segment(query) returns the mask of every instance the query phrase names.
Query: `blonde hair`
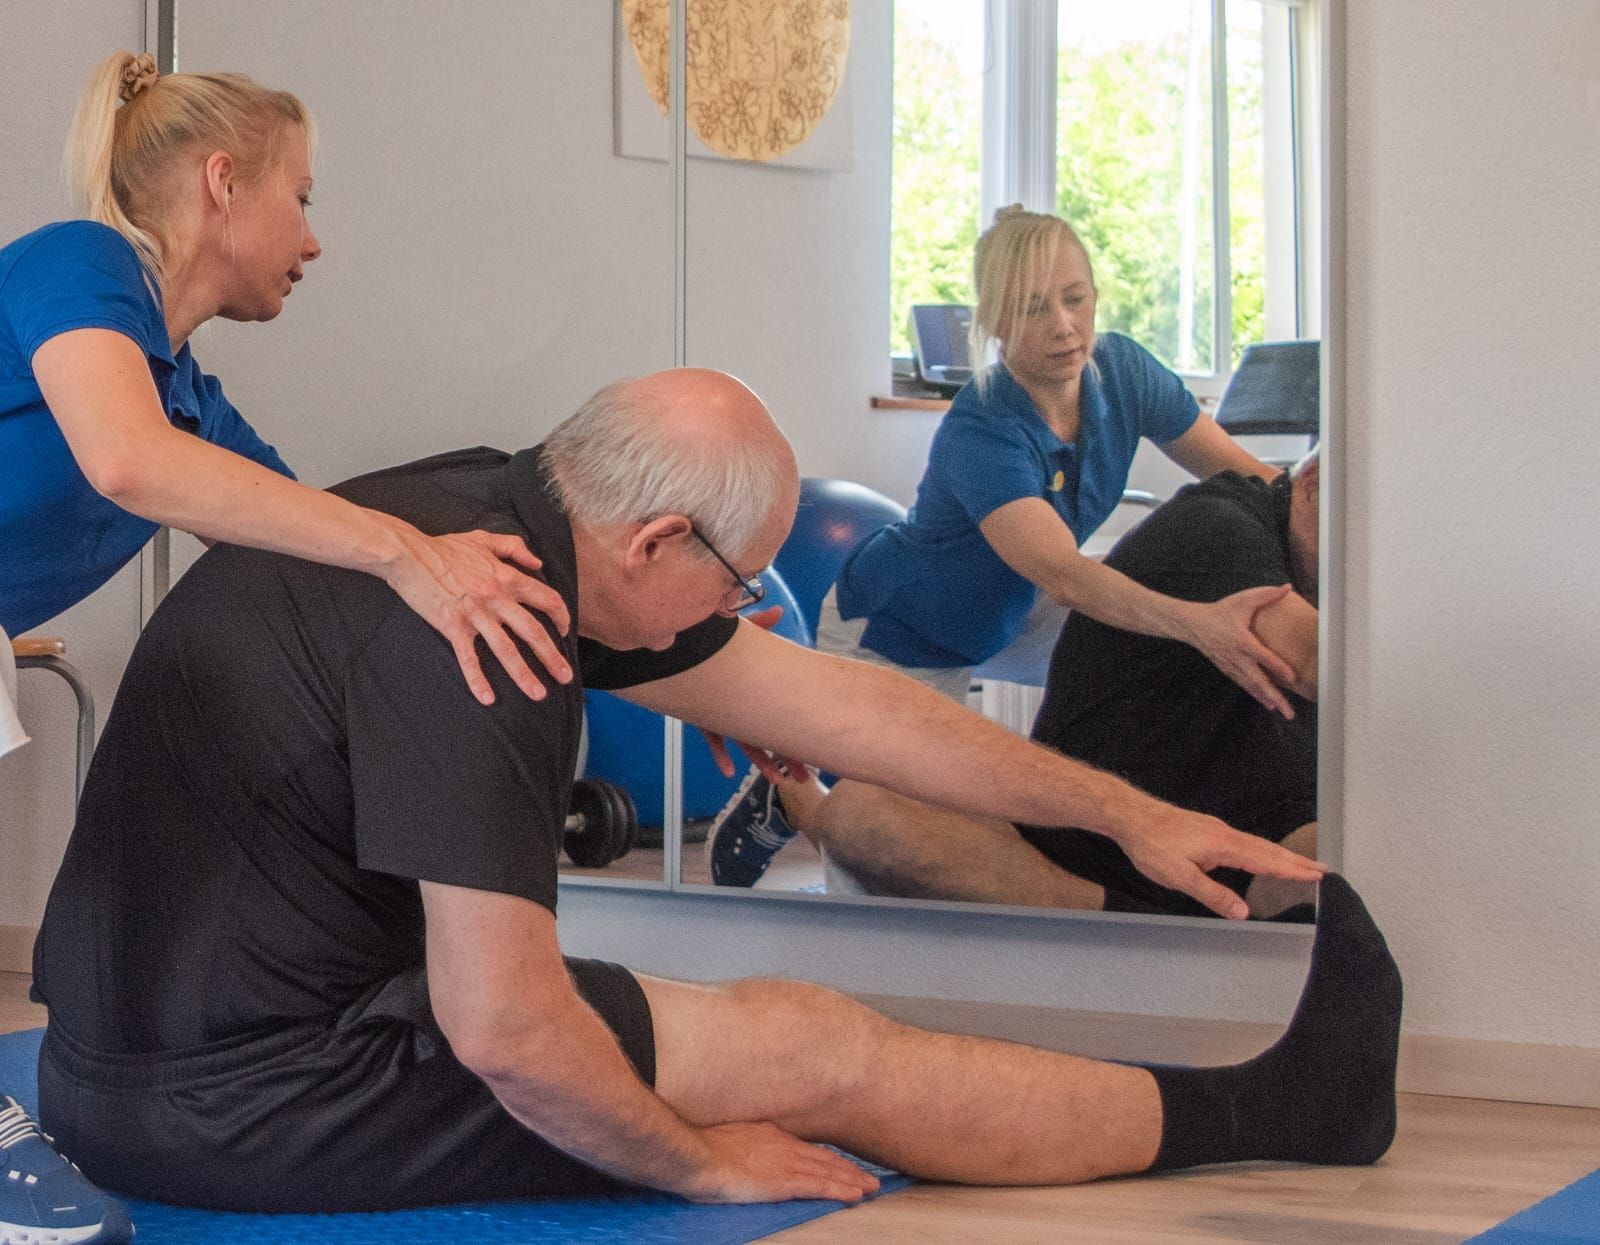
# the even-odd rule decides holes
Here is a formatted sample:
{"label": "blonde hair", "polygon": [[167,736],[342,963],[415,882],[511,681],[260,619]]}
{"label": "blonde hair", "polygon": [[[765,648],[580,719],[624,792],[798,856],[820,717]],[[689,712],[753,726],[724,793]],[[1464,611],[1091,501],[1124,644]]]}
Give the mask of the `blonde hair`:
{"label": "blonde hair", "polygon": [[63,173],[83,214],[118,231],[134,247],[150,280],[158,287],[181,245],[172,232],[172,169],[183,156],[226,150],[242,182],[251,183],[279,166],[286,126],[299,125],[314,150],[315,128],[306,107],[291,93],[265,88],[240,73],[158,73],[151,55],[118,51],[97,67],[78,102],[63,157]]}
{"label": "blonde hair", "polygon": [[969,332],[969,354],[980,391],[987,386],[989,353],[1000,343],[1013,339],[1019,331],[1032,293],[1046,282],[1065,244],[1076,247],[1093,273],[1088,253],[1075,231],[1059,216],[1025,211],[1019,203],[997,210],[993,224],[980,237],[975,248],[974,279],[977,300]]}

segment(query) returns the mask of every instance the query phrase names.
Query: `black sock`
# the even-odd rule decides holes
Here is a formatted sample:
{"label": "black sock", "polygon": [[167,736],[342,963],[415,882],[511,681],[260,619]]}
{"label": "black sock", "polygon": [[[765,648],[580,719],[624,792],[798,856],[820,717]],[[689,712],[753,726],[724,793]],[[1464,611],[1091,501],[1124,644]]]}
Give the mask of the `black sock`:
{"label": "black sock", "polygon": [[1243,1064],[1219,1068],[1148,1067],[1159,1087],[1163,1111],[1162,1140],[1151,1171],[1243,1160],[1281,1160],[1344,1165],[1372,1163],[1389,1148],[1395,1129],[1395,1078],[1402,990],[1398,968],[1360,898],[1342,877],[1329,873],[1321,883],[1313,951],[1307,982],[1287,1032],[1271,1049]]}

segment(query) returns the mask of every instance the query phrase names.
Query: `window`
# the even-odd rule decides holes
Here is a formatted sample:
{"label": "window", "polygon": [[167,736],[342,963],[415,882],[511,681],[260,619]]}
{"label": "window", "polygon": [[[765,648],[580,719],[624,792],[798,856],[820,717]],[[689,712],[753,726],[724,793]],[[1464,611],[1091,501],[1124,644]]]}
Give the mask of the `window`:
{"label": "window", "polygon": [[1311,6],[1289,0],[896,0],[891,263],[891,343],[897,353],[907,350],[906,316],[915,302],[971,302],[971,252],[982,222],[1007,201],[1054,209],[1076,228],[1090,252],[1100,293],[1099,326],[1132,335],[1174,369],[1198,379],[1223,380],[1250,341],[1314,335],[1314,219],[1317,167],[1308,83]]}

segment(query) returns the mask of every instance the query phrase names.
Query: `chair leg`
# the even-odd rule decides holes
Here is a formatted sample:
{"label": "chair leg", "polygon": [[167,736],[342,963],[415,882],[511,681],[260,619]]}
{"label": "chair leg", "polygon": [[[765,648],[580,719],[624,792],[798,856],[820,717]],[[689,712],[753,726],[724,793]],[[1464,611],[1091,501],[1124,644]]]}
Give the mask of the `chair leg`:
{"label": "chair leg", "polygon": [[48,654],[20,656],[15,660],[18,670],[32,668],[50,670],[65,680],[72,689],[78,705],[78,714],[75,804],[81,795],[95,741],[95,709],[92,694],[86,682],[76,668],[60,656]]}

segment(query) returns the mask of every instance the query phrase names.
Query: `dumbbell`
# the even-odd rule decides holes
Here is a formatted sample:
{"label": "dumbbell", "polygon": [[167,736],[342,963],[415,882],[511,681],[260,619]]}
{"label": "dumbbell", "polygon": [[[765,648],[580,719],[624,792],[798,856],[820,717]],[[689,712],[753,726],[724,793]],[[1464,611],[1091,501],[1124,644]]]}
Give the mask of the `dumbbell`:
{"label": "dumbbell", "polygon": [[626,855],[638,843],[639,827],[637,814],[632,798],[625,789],[604,780],[589,779],[576,781],[573,786],[562,842],[567,855],[577,866],[589,868],[602,867]]}

